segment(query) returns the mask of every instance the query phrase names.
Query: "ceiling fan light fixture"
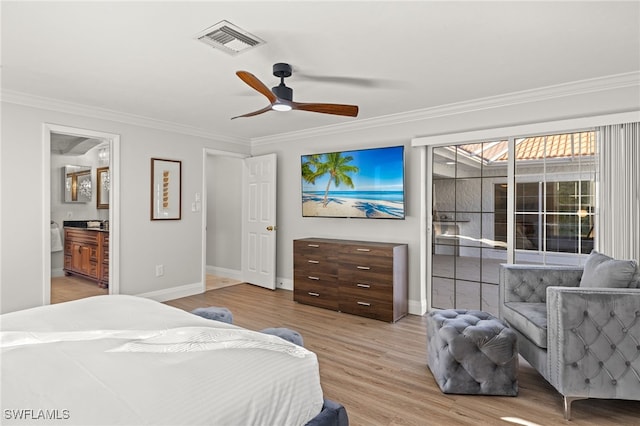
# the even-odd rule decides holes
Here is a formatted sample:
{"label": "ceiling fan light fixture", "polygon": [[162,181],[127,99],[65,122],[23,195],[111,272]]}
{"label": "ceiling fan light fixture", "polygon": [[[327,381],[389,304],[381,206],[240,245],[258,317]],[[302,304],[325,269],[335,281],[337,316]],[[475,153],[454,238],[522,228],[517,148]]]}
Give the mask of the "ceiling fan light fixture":
{"label": "ceiling fan light fixture", "polygon": [[350,105],[323,103],[309,103],[293,102],[292,97],[293,91],[284,84],[284,78],[290,75],[290,68],[289,64],[279,63],[274,66],[274,76],[281,78],[281,84],[270,89],[254,75],[246,71],[240,70],[236,72],[237,76],[250,87],[267,98],[269,101],[269,105],[259,110],[231,118],[250,117],[265,113],[271,110],[280,111],[300,110],[312,112],[345,116],[357,117],[358,113],[358,106],[354,105]]}
{"label": "ceiling fan light fixture", "polygon": [[291,105],[283,103],[275,103],[272,105],[272,109],[276,111],[289,111],[292,109]]}

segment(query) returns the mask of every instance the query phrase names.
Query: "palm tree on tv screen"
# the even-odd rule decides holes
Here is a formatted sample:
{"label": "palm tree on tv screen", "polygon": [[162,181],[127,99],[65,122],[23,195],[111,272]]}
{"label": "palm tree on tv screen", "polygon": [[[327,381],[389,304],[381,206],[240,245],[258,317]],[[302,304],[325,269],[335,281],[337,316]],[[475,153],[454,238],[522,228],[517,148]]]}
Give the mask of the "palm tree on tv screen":
{"label": "palm tree on tv screen", "polygon": [[305,181],[315,185],[315,180],[318,176],[316,175],[316,171],[318,166],[321,162],[322,154],[305,155],[303,160],[305,160],[302,164],[302,177]]}
{"label": "palm tree on tv screen", "polygon": [[341,152],[332,153],[324,154],[325,161],[321,161],[321,156],[317,155],[308,156],[307,161],[303,164],[302,173],[303,177],[307,182],[314,183],[317,178],[329,173],[329,179],[327,183],[323,200],[322,206],[326,207],[328,203],[328,195],[332,181],[338,188],[342,182],[349,187],[354,189],[354,185],[349,173],[358,173],[359,169],[357,166],[346,164],[354,160],[352,156],[343,156]]}

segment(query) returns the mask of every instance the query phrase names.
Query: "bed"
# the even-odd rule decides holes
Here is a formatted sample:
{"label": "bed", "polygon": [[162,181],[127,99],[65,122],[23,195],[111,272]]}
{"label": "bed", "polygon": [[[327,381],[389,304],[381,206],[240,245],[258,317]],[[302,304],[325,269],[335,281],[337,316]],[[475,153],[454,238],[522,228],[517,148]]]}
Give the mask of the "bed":
{"label": "bed", "polygon": [[99,296],[0,315],[2,424],[129,425],[348,425],[345,407],[323,398],[317,358],[314,353],[277,337],[206,319],[152,300],[133,296]]}

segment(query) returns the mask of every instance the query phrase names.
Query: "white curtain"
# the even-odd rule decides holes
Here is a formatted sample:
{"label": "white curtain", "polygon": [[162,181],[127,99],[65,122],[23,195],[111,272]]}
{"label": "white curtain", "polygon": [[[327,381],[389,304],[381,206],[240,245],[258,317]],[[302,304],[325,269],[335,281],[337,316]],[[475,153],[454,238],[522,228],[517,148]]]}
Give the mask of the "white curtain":
{"label": "white curtain", "polygon": [[640,123],[628,123],[624,124],[599,127],[597,132],[599,159],[598,163],[599,185],[598,193],[599,209],[599,218],[597,230],[598,245],[599,251],[617,259],[634,259],[640,262]]}

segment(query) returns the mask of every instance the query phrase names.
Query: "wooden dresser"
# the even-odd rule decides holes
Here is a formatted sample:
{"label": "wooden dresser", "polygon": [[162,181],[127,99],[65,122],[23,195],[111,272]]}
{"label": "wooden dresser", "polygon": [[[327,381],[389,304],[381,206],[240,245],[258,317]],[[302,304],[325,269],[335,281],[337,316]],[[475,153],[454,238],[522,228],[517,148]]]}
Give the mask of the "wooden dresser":
{"label": "wooden dresser", "polygon": [[108,252],[109,236],[108,232],[99,230],[69,227],[64,227],[64,269],[65,273],[79,275],[97,282],[100,287],[108,288]]}
{"label": "wooden dresser", "polygon": [[408,310],[407,245],[403,244],[316,238],[294,240],[294,300],[298,302],[343,312],[390,322],[394,322],[406,315]]}

